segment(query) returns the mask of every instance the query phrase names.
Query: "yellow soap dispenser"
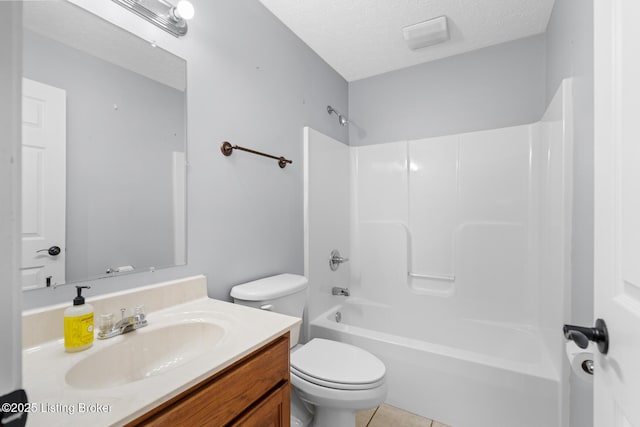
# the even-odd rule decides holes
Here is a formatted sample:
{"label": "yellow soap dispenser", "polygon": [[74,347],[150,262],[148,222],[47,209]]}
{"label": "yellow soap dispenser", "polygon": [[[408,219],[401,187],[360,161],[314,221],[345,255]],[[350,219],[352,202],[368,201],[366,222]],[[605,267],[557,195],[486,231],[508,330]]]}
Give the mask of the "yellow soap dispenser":
{"label": "yellow soap dispenser", "polygon": [[64,315],[64,344],[66,352],[78,352],[89,348],[93,345],[94,337],[94,308],[89,304],[85,304],[85,299],[81,294],[83,289],[89,289],[89,286],[76,286],[77,290],[77,295],[73,301],[73,305],[65,310]]}

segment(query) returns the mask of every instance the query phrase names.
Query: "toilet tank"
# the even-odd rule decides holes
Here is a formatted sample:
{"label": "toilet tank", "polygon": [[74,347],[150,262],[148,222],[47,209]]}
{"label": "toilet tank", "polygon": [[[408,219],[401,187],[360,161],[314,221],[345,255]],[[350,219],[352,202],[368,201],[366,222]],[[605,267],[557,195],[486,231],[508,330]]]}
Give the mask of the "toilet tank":
{"label": "toilet tank", "polygon": [[[273,276],[234,286],[231,291],[231,296],[236,304],[240,304],[287,315],[302,318],[307,299],[308,280],[304,276],[293,274],[282,274]],[[291,331],[291,347],[298,344],[300,327]]]}

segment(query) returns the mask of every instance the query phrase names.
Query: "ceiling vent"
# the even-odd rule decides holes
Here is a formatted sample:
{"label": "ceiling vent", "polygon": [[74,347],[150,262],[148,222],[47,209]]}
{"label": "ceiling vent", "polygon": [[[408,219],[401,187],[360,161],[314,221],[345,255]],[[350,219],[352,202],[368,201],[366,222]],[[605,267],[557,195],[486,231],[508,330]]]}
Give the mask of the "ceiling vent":
{"label": "ceiling vent", "polygon": [[443,42],[449,40],[449,36],[446,16],[441,16],[436,18],[426,21],[407,26],[402,28],[404,38],[410,49],[415,50]]}

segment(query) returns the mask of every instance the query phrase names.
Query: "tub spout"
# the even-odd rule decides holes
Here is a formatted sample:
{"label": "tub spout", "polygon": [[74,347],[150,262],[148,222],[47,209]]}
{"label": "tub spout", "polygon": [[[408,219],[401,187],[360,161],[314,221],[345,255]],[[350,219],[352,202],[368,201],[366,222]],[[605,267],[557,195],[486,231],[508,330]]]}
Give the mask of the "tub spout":
{"label": "tub spout", "polygon": [[343,296],[349,296],[350,294],[350,292],[348,288],[337,287],[333,287],[332,290],[332,295]]}

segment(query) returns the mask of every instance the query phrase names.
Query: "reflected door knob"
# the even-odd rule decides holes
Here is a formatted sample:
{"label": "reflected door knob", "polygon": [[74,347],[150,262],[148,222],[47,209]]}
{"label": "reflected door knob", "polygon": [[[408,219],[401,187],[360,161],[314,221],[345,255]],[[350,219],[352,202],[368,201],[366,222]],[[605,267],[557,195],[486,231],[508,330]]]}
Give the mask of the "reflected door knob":
{"label": "reflected door knob", "polygon": [[61,248],[58,246],[51,246],[50,248],[46,249],[37,250],[36,253],[45,252],[46,252],[51,256],[56,256],[60,254],[61,252]]}
{"label": "reflected door knob", "polygon": [[603,354],[607,354],[609,346],[609,340],[608,333],[605,321],[602,319],[597,319],[594,327],[583,327],[565,324],[563,327],[563,332],[566,339],[574,341],[579,347],[584,349],[588,347],[589,341],[592,341],[597,344],[598,350]]}

